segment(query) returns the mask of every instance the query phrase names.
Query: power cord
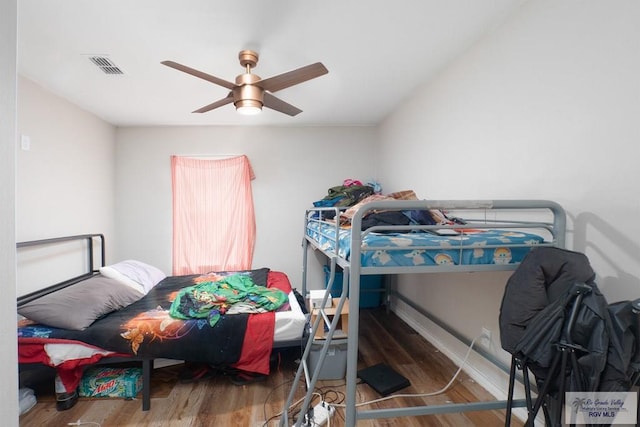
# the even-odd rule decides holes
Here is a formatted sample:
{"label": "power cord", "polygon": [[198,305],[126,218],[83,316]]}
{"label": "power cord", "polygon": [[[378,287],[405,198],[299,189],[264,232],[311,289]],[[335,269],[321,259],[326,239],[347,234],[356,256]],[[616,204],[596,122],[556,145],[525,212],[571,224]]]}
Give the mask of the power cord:
{"label": "power cord", "polygon": [[[477,340],[484,337],[482,335],[473,339],[460,366],[447,385],[441,389],[437,391],[429,393],[413,394],[395,394],[381,398],[369,401],[358,403],[354,406],[358,407],[372,404],[396,398],[415,397],[429,397],[441,394],[447,391],[453,384],[467,362],[473,348]],[[334,407],[346,408],[346,404],[333,404]]]}
{"label": "power cord", "polygon": [[[444,393],[452,386],[466,364],[475,345],[477,340],[485,337],[481,335],[473,339],[468,348],[464,358],[458,369],[447,384],[441,389],[437,391],[429,393],[413,394],[396,394],[373,400],[358,403],[354,406],[358,407],[372,404],[396,398],[417,397],[429,397],[438,395]],[[319,397],[321,402],[326,402],[328,407],[339,408],[346,408],[346,405],[343,403],[344,397],[342,393],[328,387],[325,387],[315,390],[313,394],[317,397]],[[263,426],[267,426],[269,422],[282,416],[284,412],[283,410],[266,420]],[[289,411],[290,411],[304,401],[304,397],[291,404]],[[328,399],[328,393],[335,393],[336,399]],[[331,417],[327,418],[327,427],[330,427]],[[313,408],[313,398],[311,402],[311,408]],[[281,385],[291,382],[287,381]],[[294,414],[292,418],[296,418]],[[265,404],[268,398],[265,400]]]}
{"label": "power cord", "polygon": [[[262,426],[267,426],[269,422],[282,416],[285,411],[281,411],[268,418]],[[287,411],[288,412],[293,410],[306,399],[303,397],[296,401],[291,404]],[[288,415],[288,418],[295,419],[299,413],[297,411]],[[320,393],[314,392],[313,395],[322,399],[322,395]],[[313,398],[310,403],[313,405]],[[314,407],[312,406],[309,408],[311,409]]]}

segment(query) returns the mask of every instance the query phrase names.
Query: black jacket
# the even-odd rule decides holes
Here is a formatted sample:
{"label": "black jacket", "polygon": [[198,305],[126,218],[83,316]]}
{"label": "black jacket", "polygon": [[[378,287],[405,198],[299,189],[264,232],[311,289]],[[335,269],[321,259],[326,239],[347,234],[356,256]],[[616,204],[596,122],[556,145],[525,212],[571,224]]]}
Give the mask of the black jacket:
{"label": "black jacket", "polygon": [[[556,343],[567,338],[563,334],[574,299],[570,291],[575,283],[586,284],[591,290],[584,294],[570,338],[573,343],[585,350],[577,352],[580,373],[572,372],[567,391],[602,391],[629,390],[629,364],[635,353],[636,336],[630,328],[635,316],[630,310],[630,302],[618,303],[617,310],[612,310],[594,282],[595,274],[585,254],[557,248],[539,247],[530,252],[507,282],[501,306],[499,318],[501,345],[507,351],[525,361],[539,382],[544,381],[557,349]],[[629,340],[623,348],[623,338]]]}

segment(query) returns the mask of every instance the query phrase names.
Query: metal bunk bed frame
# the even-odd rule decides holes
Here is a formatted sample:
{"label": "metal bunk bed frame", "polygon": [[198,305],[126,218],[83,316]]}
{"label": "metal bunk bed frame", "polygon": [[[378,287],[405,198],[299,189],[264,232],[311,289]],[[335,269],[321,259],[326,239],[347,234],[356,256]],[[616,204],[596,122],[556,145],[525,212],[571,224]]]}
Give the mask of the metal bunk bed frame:
{"label": "metal bunk bed frame", "polygon": [[[360,275],[383,274],[503,271],[515,270],[519,264],[448,265],[401,267],[366,267],[361,265],[362,236],[371,231],[388,230],[396,231],[442,229],[441,225],[412,227],[405,226],[373,227],[361,233],[362,219],[368,212],[378,210],[398,210],[429,209],[486,211],[499,210],[505,211],[544,210],[552,214],[552,221],[498,221],[485,219],[486,227],[476,221],[468,225],[450,225],[445,228],[461,229],[471,227],[475,228],[526,229],[547,230],[552,239],[537,246],[565,247],[566,217],[564,209],[555,202],[544,200],[483,200],[469,201],[462,200],[424,201],[377,201],[365,204],[356,211],[351,223],[350,260],[337,256],[339,224],[335,225],[336,252],[321,248],[306,232],[307,221],[322,221],[322,216],[318,219],[311,219],[310,211],[332,210],[328,208],[311,209],[306,211],[303,244],[303,271],[302,288],[306,295],[307,282],[308,248],[321,251],[330,261],[330,274],[324,299],[319,307],[324,307],[335,279],[336,266],[343,267],[343,291],[336,308],[336,314],[332,320],[325,315],[322,308],[311,328],[311,332],[290,392],[283,409],[280,426],[289,426],[288,409],[292,405],[294,393],[303,374],[308,389],[295,425],[302,426],[309,409],[315,387],[347,296],[350,308],[347,345],[346,393],[345,426],[355,426],[357,420],[486,410],[507,409],[508,400],[504,400],[420,406],[388,409],[358,410],[356,406],[357,364],[359,323]],[[307,361],[316,331],[320,324],[327,324],[328,330],[314,371],[310,376]],[[468,340],[437,319],[432,320],[458,339],[468,344]],[[526,399],[516,399],[511,402],[511,407],[529,407]],[[395,293],[399,298],[408,303],[424,316],[430,319],[430,314]],[[481,354],[506,372],[509,372],[500,362],[485,353]],[[461,243],[460,250],[471,248]],[[336,208],[335,215],[340,214]]]}

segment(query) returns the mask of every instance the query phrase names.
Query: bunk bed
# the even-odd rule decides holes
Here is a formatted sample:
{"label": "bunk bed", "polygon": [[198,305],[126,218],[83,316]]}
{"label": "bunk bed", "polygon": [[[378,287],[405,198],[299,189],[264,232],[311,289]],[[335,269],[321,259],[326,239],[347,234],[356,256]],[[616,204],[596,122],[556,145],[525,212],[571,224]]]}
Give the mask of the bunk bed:
{"label": "bunk bed", "polygon": [[[84,258],[85,271],[69,279],[19,297],[17,303],[18,313],[24,317],[18,321],[19,364],[39,363],[54,367],[68,392],[76,389],[85,367],[94,363],[140,362],[143,370],[142,410],[150,409],[150,379],[154,360],[158,358],[208,363],[213,366],[228,367],[261,374],[269,374],[269,357],[274,348],[300,346],[307,318],[285,273],[264,268],[237,272],[217,272],[180,276],[166,276],[156,268],[135,260],[105,265],[105,237],[99,233],[17,243],[18,252],[40,247],[52,247],[70,242],[82,242],[77,253]],[[251,292],[264,292],[265,298],[279,298],[278,306],[264,312],[245,300],[240,313],[232,313],[233,304],[226,312],[219,310],[221,316],[212,316],[208,306],[206,315],[175,317],[173,302],[182,297],[186,307],[193,311],[192,301],[186,298],[192,294],[183,290],[199,285],[236,280],[243,285],[252,286]],[[118,272],[126,271],[129,267],[128,277],[117,277]],[[68,247],[64,246],[59,251],[68,252]]]}
{"label": "bunk bed", "polygon": [[[434,405],[392,409],[357,410],[356,393],[357,378],[360,278],[365,275],[498,271],[513,271],[532,248],[544,246],[565,247],[566,216],[562,207],[555,202],[542,200],[445,200],[437,201],[415,200],[373,200],[353,207],[346,223],[343,209],[332,207],[319,207],[305,211],[303,246],[303,289],[307,288],[310,249],[324,255],[317,257],[329,266],[327,289],[331,290],[338,266],[342,268],[343,291],[335,309],[336,314],[332,319],[324,315],[316,316],[302,361],[307,360],[313,338],[318,327],[328,329],[314,372],[310,373],[306,363],[301,364],[285,407],[289,407],[297,383],[304,374],[308,391],[295,425],[301,425],[309,407],[316,381],[347,298],[349,310],[346,380],[346,426],[353,426],[361,419],[424,415],[439,413],[501,409],[507,406],[507,401],[476,402],[461,404]],[[392,225],[388,219],[393,217],[393,213],[416,218],[427,217],[428,221],[403,221],[401,225]],[[401,294],[392,292],[386,287],[387,303],[391,294],[402,299]],[[286,409],[280,425],[289,425]],[[517,399],[512,406],[525,406],[526,402]],[[319,307],[323,307],[330,292],[326,292]],[[370,219],[379,214],[386,216],[380,221]],[[462,335],[443,327],[458,338],[464,340]],[[414,306],[422,315],[430,315]]]}

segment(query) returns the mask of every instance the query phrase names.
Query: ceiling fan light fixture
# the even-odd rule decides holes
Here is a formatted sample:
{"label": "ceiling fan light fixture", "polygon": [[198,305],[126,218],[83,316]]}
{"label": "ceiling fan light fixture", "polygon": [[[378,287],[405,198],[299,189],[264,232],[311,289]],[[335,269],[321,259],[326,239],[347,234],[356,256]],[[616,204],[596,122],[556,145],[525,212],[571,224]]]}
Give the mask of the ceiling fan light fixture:
{"label": "ceiling fan light fixture", "polygon": [[244,115],[255,115],[259,114],[262,110],[262,103],[258,101],[254,100],[240,100],[234,104],[238,113]]}
{"label": "ceiling fan light fixture", "polygon": [[252,84],[260,80],[260,78],[254,74],[245,74],[237,77],[236,82],[237,86],[233,89],[234,104],[238,113],[245,115],[255,115],[260,113],[263,107],[264,95],[263,89]]}
{"label": "ceiling fan light fixture", "polygon": [[238,113],[249,115],[254,115],[260,113],[264,107],[286,114],[293,117],[302,112],[300,109],[280,99],[272,94],[273,93],[304,82],[328,73],[326,67],[320,62],[309,65],[265,79],[262,79],[251,71],[256,65],[259,57],[256,52],[249,50],[244,50],[239,53],[240,66],[245,67],[245,73],[238,75],[234,83],[172,61],[162,61],[161,64],[186,73],[223,87],[230,90],[227,96],[192,112],[195,113],[203,113],[228,104],[233,103]]}

